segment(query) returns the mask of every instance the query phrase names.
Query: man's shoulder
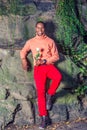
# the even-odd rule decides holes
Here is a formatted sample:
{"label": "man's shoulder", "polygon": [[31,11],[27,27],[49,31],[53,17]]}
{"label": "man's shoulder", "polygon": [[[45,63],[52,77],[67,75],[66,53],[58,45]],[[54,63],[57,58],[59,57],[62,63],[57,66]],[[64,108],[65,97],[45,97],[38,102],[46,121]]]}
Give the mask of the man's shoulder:
{"label": "man's shoulder", "polygon": [[35,37],[31,37],[33,38],[28,39],[28,42],[32,41],[36,38]]}
{"label": "man's shoulder", "polygon": [[54,39],[53,39],[48,36],[47,35],[47,39],[50,43],[54,43]]}
{"label": "man's shoulder", "polygon": [[25,42],[28,43],[32,43],[35,39],[35,37],[33,37],[29,39]]}

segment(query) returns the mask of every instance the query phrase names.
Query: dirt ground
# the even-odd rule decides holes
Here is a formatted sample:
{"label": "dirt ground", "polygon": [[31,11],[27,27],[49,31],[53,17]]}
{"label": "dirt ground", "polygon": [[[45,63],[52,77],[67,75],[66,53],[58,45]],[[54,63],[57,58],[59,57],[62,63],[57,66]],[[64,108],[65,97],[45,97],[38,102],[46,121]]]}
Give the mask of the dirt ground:
{"label": "dirt ground", "polygon": [[[71,122],[61,122],[53,124],[52,125],[47,127],[45,130],[87,130],[87,118],[83,118],[83,119],[80,118],[76,120]],[[9,126],[4,130],[39,130],[38,126],[37,125],[33,125],[29,126],[29,125],[19,127],[15,125],[11,125]]]}

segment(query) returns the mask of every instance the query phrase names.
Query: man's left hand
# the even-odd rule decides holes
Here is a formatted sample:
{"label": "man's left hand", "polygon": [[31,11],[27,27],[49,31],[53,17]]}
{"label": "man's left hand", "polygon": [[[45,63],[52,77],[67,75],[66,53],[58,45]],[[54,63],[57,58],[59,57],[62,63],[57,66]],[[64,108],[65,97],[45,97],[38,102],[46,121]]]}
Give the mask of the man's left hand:
{"label": "man's left hand", "polygon": [[36,66],[37,66],[47,63],[43,60],[40,59],[36,60]]}

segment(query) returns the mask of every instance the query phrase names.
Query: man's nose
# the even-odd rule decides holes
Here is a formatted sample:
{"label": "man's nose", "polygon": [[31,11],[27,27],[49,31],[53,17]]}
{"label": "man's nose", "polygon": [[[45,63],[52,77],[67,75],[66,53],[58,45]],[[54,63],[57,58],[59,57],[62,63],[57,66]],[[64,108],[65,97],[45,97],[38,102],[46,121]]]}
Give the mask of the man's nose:
{"label": "man's nose", "polygon": [[41,29],[39,30],[43,29],[39,27],[38,29]]}

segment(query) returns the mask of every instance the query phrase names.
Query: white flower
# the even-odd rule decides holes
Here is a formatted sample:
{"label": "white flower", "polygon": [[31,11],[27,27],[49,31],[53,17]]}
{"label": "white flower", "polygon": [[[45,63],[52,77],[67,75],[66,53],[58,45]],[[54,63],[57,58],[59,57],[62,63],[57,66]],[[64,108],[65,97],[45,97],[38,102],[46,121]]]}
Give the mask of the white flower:
{"label": "white flower", "polygon": [[36,51],[40,51],[40,48],[36,48]]}

